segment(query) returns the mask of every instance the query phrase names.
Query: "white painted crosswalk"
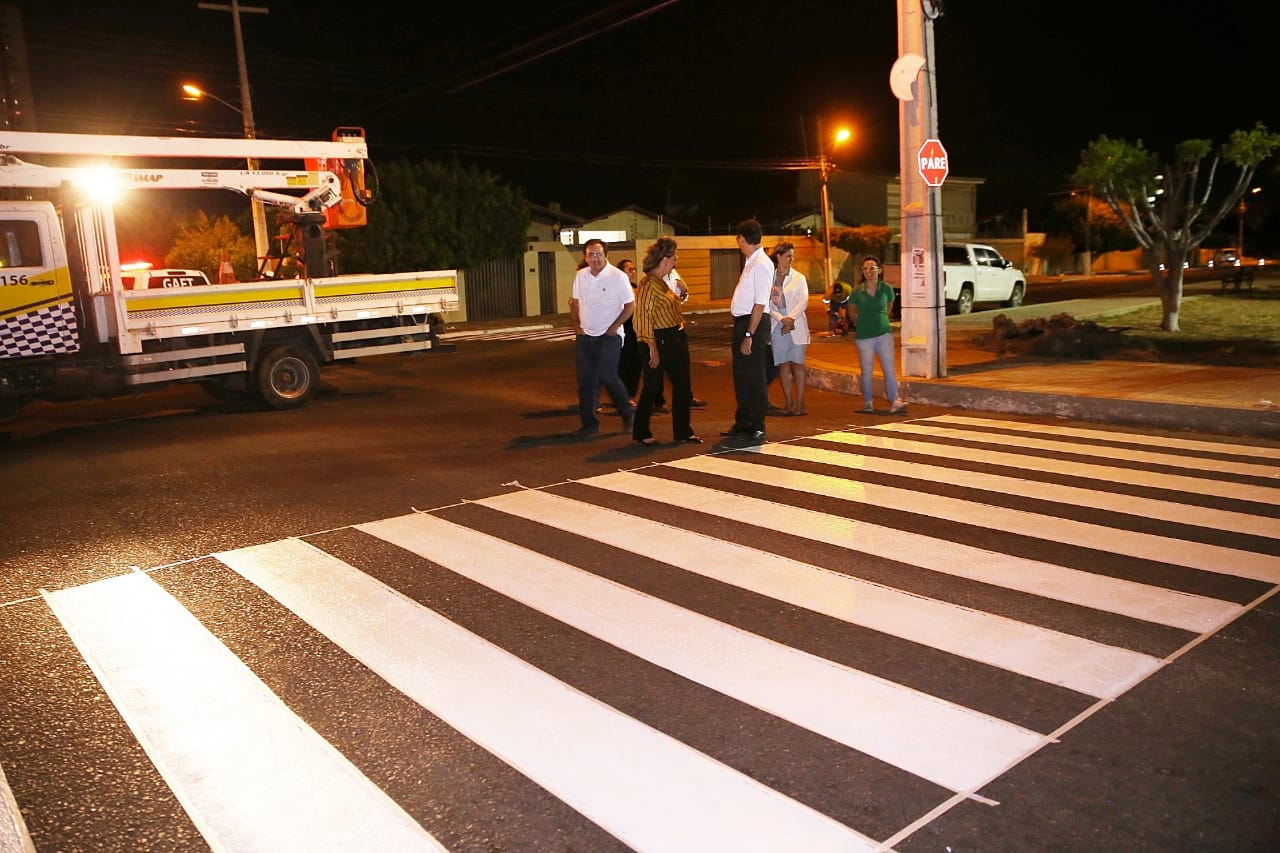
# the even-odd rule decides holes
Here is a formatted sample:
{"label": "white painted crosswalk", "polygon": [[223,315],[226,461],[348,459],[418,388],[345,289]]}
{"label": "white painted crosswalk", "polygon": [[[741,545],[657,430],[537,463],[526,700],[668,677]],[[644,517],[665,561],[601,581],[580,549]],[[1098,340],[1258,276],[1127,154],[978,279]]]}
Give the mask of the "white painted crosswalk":
{"label": "white painted crosswalk", "polygon": [[451,331],[441,335],[441,340],[446,343],[504,341],[573,341],[576,333],[570,328],[546,328],[524,327],[483,330],[475,330],[456,332]]}
{"label": "white painted crosswalk", "polygon": [[[406,850],[427,849],[882,850],[958,799],[980,798],[987,783],[1072,735],[1072,722],[1132,689],[1195,643],[1239,618],[1280,583],[1280,454],[1268,447],[948,416],[703,455],[539,489],[517,489],[470,503],[226,551],[196,561],[45,592],[38,603],[66,634],[65,666],[93,674],[78,690],[102,696],[82,724],[127,732],[193,832],[214,850]],[[15,849],[121,848],[93,835],[93,820],[70,821],[23,802],[40,770],[15,761],[4,766],[0,842]],[[49,704],[65,684],[33,664],[14,681],[49,684],[17,701]],[[0,657],[11,663],[14,632],[4,630]],[[76,764],[71,749],[66,772],[102,773]]]}

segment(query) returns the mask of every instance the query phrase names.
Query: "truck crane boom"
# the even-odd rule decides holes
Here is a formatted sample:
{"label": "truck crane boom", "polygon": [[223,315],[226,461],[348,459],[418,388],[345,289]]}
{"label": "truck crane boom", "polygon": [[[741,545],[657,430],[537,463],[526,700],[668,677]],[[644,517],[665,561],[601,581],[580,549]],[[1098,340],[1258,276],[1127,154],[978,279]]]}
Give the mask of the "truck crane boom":
{"label": "truck crane boom", "polygon": [[[257,200],[298,213],[312,212],[332,206],[342,198],[340,178],[331,171],[268,170],[152,169],[79,166],[44,166],[25,162],[11,155],[0,155],[0,185],[30,188],[71,188],[86,191],[144,189],[223,189],[238,192]],[[304,196],[296,196],[270,192],[275,189],[300,189],[309,189]]]}
{"label": "truck crane boom", "polygon": [[[127,136],[19,131],[0,131],[0,152],[16,153],[105,157],[221,158],[273,160],[303,160],[309,158],[352,160],[368,160],[367,142],[353,129],[340,129],[336,141],[309,141],[233,138],[206,138]],[[343,130],[351,131],[343,136]]]}

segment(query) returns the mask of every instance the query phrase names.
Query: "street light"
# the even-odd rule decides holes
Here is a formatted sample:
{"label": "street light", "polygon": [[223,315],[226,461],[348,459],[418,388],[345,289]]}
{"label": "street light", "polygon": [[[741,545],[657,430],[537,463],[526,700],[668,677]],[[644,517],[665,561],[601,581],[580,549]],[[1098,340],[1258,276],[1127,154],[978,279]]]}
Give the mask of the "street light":
{"label": "street light", "polygon": [[182,88],[185,100],[198,101],[206,97],[211,99],[227,107],[243,117],[243,110],[213,94],[202,89],[192,84],[183,84]]}
{"label": "street light", "polygon": [[[182,84],[183,99],[197,101],[206,97],[234,111],[242,117],[244,135],[247,140],[256,138],[251,113],[234,105],[215,95],[192,84]],[[251,200],[251,209],[256,251],[259,258],[267,256],[269,248],[269,239],[267,234],[265,209],[261,201]],[[246,163],[248,171],[255,171],[259,169],[259,162],[257,158],[247,158]]]}
{"label": "street light", "polygon": [[[835,283],[832,276],[831,257],[830,208],[828,188],[829,167],[826,142],[821,116],[818,118],[818,127],[820,194],[824,234],[824,257],[826,281],[826,286],[831,286]],[[833,139],[835,147],[850,139],[851,133],[847,128],[841,128],[836,133]]]}

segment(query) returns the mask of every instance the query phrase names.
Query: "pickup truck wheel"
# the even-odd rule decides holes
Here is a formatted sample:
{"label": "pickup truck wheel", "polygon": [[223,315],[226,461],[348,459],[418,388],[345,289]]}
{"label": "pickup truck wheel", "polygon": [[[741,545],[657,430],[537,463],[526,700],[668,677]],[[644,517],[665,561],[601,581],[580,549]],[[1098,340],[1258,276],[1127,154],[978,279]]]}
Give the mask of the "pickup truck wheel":
{"label": "pickup truck wheel", "polygon": [[1019,283],[1014,286],[1009,298],[1002,303],[1003,307],[1011,308],[1020,306],[1023,302],[1024,290],[1023,284]]}
{"label": "pickup truck wheel", "polygon": [[962,287],[955,304],[956,313],[961,315],[971,313],[974,299],[972,289],[968,284]]}
{"label": "pickup truck wheel", "polygon": [[315,395],[318,384],[319,367],[315,357],[305,348],[294,346],[281,346],[271,350],[259,361],[254,374],[254,390],[259,398],[270,407],[277,409],[287,409],[299,407],[305,404]]}

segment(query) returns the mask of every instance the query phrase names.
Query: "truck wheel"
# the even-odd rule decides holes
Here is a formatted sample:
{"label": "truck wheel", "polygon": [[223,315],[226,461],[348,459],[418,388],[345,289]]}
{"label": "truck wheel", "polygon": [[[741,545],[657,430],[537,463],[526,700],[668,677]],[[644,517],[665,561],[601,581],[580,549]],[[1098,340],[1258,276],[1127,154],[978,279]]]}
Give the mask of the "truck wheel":
{"label": "truck wheel", "polygon": [[956,309],[956,313],[961,315],[971,313],[973,305],[973,289],[968,285],[964,285],[961,290],[955,303]]}
{"label": "truck wheel", "polygon": [[1024,290],[1023,284],[1019,283],[1014,286],[1009,298],[1002,303],[1003,307],[1011,308],[1020,306],[1023,302]]}
{"label": "truck wheel", "polygon": [[316,394],[319,370],[315,357],[305,348],[294,346],[280,346],[271,350],[259,361],[254,374],[254,390],[257,396],[270,407],[277,409],[298,408],[306,403]]}

